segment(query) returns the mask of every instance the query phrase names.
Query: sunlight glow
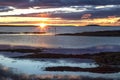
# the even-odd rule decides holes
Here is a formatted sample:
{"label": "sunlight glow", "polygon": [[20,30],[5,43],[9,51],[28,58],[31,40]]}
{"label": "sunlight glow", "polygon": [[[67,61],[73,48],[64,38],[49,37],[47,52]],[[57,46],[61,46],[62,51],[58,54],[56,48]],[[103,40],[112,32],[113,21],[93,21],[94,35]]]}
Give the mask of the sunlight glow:
{"label": "sunlight glow", "polygon": [[37,24],[38,28],[36,29],[38,29],[42,32],[47,32],[47,24],[43,23]]}
{"label": "sunlight glow", "polygon": [[46,27],[47,25],[45,23],[41,23],[40,25],[40,29],[41,27],[42,29]]}
{"label": "sunlight glow", "polygon": [[46,28],[46,26],[83,26],[91,24],[97,24],[103,26],[119,26],[120,24],[120,17],[113,16],[109,16],[105,18],[101,18],[89,19],[88,17],[92,15],[89,14],[88,16],[88,14],[84,16],[84,19],[76,20],[74,20],[70,19],[72,20],[57,18],[42,17],[0,17],[0,25],[30,25],[39,26],[40,29],[40,27],[42,28]]}

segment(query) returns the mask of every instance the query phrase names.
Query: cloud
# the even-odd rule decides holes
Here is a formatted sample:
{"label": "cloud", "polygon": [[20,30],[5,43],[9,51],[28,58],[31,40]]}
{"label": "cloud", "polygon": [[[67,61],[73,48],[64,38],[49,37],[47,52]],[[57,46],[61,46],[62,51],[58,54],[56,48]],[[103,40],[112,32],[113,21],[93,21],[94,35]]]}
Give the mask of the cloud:
{"label": "cloud", "polygon": [[[110,16],[117,16],[115,17],[120,16],[120,11],[119,13],[120,9],[120,5],[108,5],[104,6],[83,6],[85,7],[81,6],[76,7],[76,11],[77,10],[84,8],[83,9],[85,8],[85,10],[80,12],[76,12],[66,13],[56,13],[51,16],[53,17],[59,17],[69,19],[81,19],[83,15],[84,16],[86,14],[90,14],[89,18],[102,18]],[[80,8],[81,7],[83,8]]]}
{"label": "cloud", "polygon": [[0,6],[0,12],[5,12],[12,11],[14,8],[10,6]]}
{"label": "cloud", "polygon": [[54,14],[61,13],[65,13],[78,12],[82,12],[86,10],[86,8],[82,8],[82,6],[79,10],[78,7],[64,7],[52,8],[48,8],[44,9],[39,7],[33,7],[31,8],[24,9],[20,9],[14,8],[14,10],[12,11],[2,12],[1,11],[0,16],[15,15],[20,15],[25,14],[38,13],[47,13]]}
{"label": "cloud", "polygon": [[[117,16],[115,17],[120,16],[120,11],[119,13],[120,9],[120,5],[112,5],[98,6],[94,6],[90,5],[88,6],[70,6],[66,7],[54,8],[50,8],[48,13],[48,10],[45,9],[41,10],[40,8],[40,11],[42,11],[47,14],[50,14],[49,17],[58,17],[66,19],[81,19],[85,14],[89,14],[90,15],[89,18],[102,18],[110,16]],[[39,15],[44,13],[42,13],[38,12],[40,13],[34,13],[22,15],[23,16],[29,16],[42,17]],[[39,11],[38,9],[37,11]]]}
{"label": "cloud", "polygon": [[120,0],[0,0],[0,5],[10,5],[8,6],[12,5],[21,8],[19,7],[24,7],[39,6],[71,6],[80,5],[78,6],[83,5],[119,5],[120,4]]}
{"label": "cloud", "polygon": [[81,19],[81,17],[85,14],[91,14],[90,18],[100,18],[110,16],[120,16],[120,0],[11,0],[13,1],[9,0],[0,0],[0,16],[32,16],[41,17],[37,14],[44,14],[42,13],[49,14],[51,15],[48,17],[58,17],[68,19]]}
{"label": "cloud", "polygon": [[38,6],[26,8],[25,9],[21,9],[10,6],[5,6],[0,7],[0,16],[12,16],[10,15],[15,16],[26,16],[30,17],[28,16],[33,17],[41,17],[40,14],[49,14],[48,18],[49,17],[58,17],[68,19],[81,19],[83,15],[88,14],[90,14],[89,18],[101,18],[111,16],[120,16],[120,5],[103,5],[105,6],[101,5],[85,5],[83,6],[75,6],[55,7],[46,8],[42,8]]}

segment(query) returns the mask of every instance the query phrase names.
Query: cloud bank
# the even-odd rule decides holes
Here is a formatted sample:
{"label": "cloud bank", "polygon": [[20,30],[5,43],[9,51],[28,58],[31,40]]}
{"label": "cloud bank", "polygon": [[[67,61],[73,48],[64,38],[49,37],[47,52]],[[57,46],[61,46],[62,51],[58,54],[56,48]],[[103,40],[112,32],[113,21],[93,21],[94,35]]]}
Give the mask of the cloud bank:
{"label": "cloud bank", "polygon": [[[0,17],[16,16],[21,17],[41,17],[58,18],[72,20],[90,19],[99,18],[117,17],[120,17],[120,0],[0,0]],[[44,17],[43,15],[44,13]]]}

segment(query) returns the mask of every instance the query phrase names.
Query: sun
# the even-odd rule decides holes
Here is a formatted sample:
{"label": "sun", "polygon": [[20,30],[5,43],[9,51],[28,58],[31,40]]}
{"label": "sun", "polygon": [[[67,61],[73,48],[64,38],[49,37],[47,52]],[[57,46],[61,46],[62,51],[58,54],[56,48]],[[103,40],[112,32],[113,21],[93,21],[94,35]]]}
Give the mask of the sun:
{"label": "sun", "polygon": [[47,24],[43,23],[37,24],[38,27],[36,28],[42,32],[47,32]]}
{"label": "sun", "polygon": [[45,23],[41,23],[39,26],[41,27],[39,28],[43,28],[42,29],[46,27],[47,25]]}

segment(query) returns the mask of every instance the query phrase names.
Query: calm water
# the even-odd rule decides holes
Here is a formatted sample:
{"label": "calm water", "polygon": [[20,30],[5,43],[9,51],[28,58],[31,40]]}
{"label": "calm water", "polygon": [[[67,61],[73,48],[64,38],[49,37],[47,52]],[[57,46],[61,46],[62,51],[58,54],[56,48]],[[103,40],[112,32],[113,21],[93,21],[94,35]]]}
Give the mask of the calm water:
{"label": "calm water", "polygon": [[[120,27],[101,27],[95,26],[91,27],[93,26],[89,26],[87,27],[47,27],[46,29],[48,33],[54,33],[55,32],[55,28],[56,28],[56,33],[72,33],[81,32],[94,31],[98,31],[111,30],[120,30]],[[0,27],[0,32],[34,32],[41,31],[43,30],[38,27]]]}
{"label": "calm water", "polygon": [[[95,46],[102,45],[120,45],[120,37],[94,37],[78,36],[62,36],[46,35],[23,35],[20,34],[16,35],[0,35],[0,44],[9,44],[20,45],[37,46],[41,47],[56,48],[83,48]],[[120,30],[120,27],[57,27],[56,29],[56,33],[74,33],[78,32],[95,31],[112,30]],[[19,27],[0,27],[0,32],[32,32],[39,31],[41,30],[36,27],[21,27],[23,28]],[[47,30],[48,33],[54,34],[55,30],[55,27],[49,27]]]}
{"label": "calm water", "polygon": [[[85,76],[94,77],[109,78],[115,79],[119,80],[120,78],[120,72],[118,73],[107,73],[105,74],[99,73],[83,72],[68,72],[70,71],[66,72],[66,71],[61,72],[57,71],[58,72],[54,71],[50,72],[51,71],[44,71],[45,67],[58,66],[66,66],[77,67],[86,68],[90,68],[97,67],[97,65],[93,62],[91,61],[90,63],[90,60],[85,60],[85,63],[83,59],[82,61],[84,62],[80,62],[80,59],[79,62],[75,62],[74,60],[68,59],[55,59],[51,60],[47,59],[31,60],[25,59],[19,60],[21,59],[15,59],[9,58],[2,56],[0,56],[0,64],[2,64],[2,65],[7,67],[10,68],[17,73],[17,72],[19,73],[30,74],[43,75],[48,74],[55,75],[59,74],[58,75],[62,74],[60,75],[78,75]],[[86,62],[87,61],[89,62]]]}
{"label": "calm water", "polygon": [[[28,74],[42,74],[46,73],[50,71],[45,71],[44,70],[45,68],[46,67],[51,67],[55,66],[53,67],[57,66],[55,67],[60,66],[67,66],[74,67],[89,68],[93,68],[98,66],[98,64],[97,66],[93,60],[86,59],[82,60],[84,59],[79,60],[81,59],[76,60],[78,59],[73,60],[75,59],[35,59],[37,60],[33,59],[34,60],[30,59],[32,60],[26,59],[14,59],[5,57],[0,55],[0,64],[2,64],[4,66],[18,70],[17,72],[22,72]],[[44,71],[45,72],[44,73],[42,72]],[[25,68],[27,69],[24,69]]]}
{"label": "calm water", "polygon": [[[78,36],[55,36],[50,34],[55,34],[55,27],[49,27],[47,30],[47,34],[42,35],[38,35],[32,34],[33,35],[19,34],[0,34],[0,44],[4,44],[19,45],[37,46],[41,47],[54,48],[84,48],[96,46],[103,45],[120,45],[120,37],[96,37]],[[79,59],[80,60],[74,59],[37,59],[39,60],[31,59],[15,59],[2,56],[2,54],[0,56],[0,64],[6,67],[11,68],[16,72],[21,72],[27,74],[37,74],[35,75],[42,74],[65,74],[70,75],[68,74],[77,75],[95,77],[112,78],[116,79],[120,79],[120,72],[118,73],[102,74],[98,73],[82,72],[65,72],[67,71],[61,72],[54,72],[44,71],[45,66],[46,67],[57,66],[70,66],[74,67],[89,68],[96,67],[99,65],[96,65],[94,61],[87,60],[83,60]],[[120,30],[120,27],[99,27],[95,26],[97,27],[57,27],[56,29],[56,33],[73,33],[91,31],[95,31],[112,30]],[[0,27],[0,32],[35,32],[42,31],[36,27]],[[0,52],[1,53],[3,52]],[[28,68],[25,68],[26,67]]]}

